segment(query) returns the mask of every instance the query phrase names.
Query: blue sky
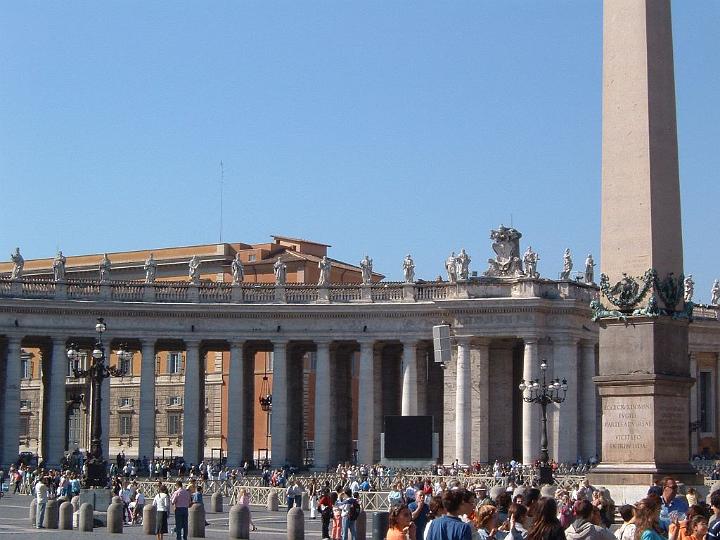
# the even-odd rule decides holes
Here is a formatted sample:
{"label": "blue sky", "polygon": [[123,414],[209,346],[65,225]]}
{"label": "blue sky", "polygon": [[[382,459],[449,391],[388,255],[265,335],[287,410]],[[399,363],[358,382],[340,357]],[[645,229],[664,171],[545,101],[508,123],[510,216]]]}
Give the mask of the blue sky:
{"label": "blue sky", "polygon": [[[218,242],[220,231],[220,160],[225,164],[223,241],[263,242],[275,233],[332,243],[332,257],[356,263],[367,252],[388,279],[400,279],[403,255],[412,253],[419,278],[434,279],[450,251],[466,247],[472,258],[471,270],[483,272],[492,253],[488,231],[503,222],[523,232],[522,250],[529,244],[540,254],[540,274],[554,278],[561,269],[563,249],[570,246],[579,267],[589,251],[599,259],[602,13],[600,0],[220,2],[76,1],[62,2],[4,1],[0,26],[0,257],[5,260],[17,244],[27,259],[52,256],[57,248],[75,254]],[[708,301],[712,280],[720,277],[717,173],[720,169],[720,62],[718,48],[720,1],[673,1],[676,77],[686,271],[696,276],[696,300]]]}

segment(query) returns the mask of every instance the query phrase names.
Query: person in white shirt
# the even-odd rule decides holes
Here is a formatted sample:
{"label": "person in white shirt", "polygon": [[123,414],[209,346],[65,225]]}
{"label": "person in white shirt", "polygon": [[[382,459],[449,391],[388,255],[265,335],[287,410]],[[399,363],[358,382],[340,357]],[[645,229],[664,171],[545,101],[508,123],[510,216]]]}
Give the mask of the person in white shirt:
{"label": "person in white shirt", "polygon": [[168,491],[166,485],[161,485],[159,489],[159,493],[155,496],[152,504],[157,508],[156,531],[156,540],[163,540],[163,535],[168,532],[168,517],[170,506],[170,499],[168,495]]}
{"label": "person in white shirt", "polygon": [[34,486],[36,497],[37,508],[36,509],[36,529],[44,528],[43,524],[46,506],[48,499],[48,487],[47,485],[48,481],[46,477],[41,477]]}

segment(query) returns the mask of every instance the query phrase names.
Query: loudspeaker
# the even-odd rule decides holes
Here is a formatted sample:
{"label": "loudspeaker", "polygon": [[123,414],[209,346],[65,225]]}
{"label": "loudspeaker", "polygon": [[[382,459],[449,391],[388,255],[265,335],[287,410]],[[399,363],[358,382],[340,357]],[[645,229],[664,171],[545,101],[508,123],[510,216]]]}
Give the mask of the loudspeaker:
{"label": "loudspeaker", "polygon": [[436,363],[440,363],[444,365],[449,364],[451,359],[450,325],[444,324],[433,326],[434,359]]}

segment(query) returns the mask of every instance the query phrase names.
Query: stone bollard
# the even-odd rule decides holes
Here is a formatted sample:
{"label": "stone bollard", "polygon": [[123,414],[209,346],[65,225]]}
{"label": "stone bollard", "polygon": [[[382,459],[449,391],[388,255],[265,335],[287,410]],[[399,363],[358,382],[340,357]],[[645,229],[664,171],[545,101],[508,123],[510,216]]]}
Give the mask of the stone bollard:
{"label": "stone bollard", "polygon": [[246,506],[235,505],[230,509],[229,516],[229,538],[234,539],[241,539],[246,540],[250,538],[250,509]]}
{"label": "stone bollard", "polygon": [[267,503],[267,510],[276,512],[279,508],[279,500],[277,492],[271,491],[268,496]]}
{"label": "stone bollard", "polygon": [[88,503],[84,503],[80,506],[79,513],[78,530],[82,532],[92,532],[94,524],[94,509],[92,504]]}
{"label": "stone bollard", "polygon": [[310,497],[308,493],[303,491],[302,495],[302,499],[301,506],[302,510],[306,512],[310,510]]}
{"label": "stone bollard", "polygon": [[352,540],[366,540],[367,532],[367,515],[365,511],[361,510],[357,517],[356,524],[357,539]]}
{"label": "stone bollard", "polygon": [[388,524],[389,512],[377,512],[373,514],[373,521],[372,540],[384,540],[386,536],[388,528]]}
{"label": "stone bollard", "polygon": [[156,527],[157,519],[157,511],[156,507],[152,504],[145,504],[143,511],[143,530],[144,534],[150,535],[154,535]]}
{"label": "stone bollard", "polygon": [[122,533],[123,529],[124,515],[123,517],[124,507],[122,502],[120,502],[120,497],[113,497],[112,501],[107,510],[107,533]]}
{"label": "stone bollard", "polygon": [[223,513],[223,495],[219,492],[217,492],[211,495],[211,506],[210,511],[213,513]]}
{"label": "stone bollard", "polygon": [[31,526],[34,527],[36,526],[37,506],[37,502],[35,498],[33,498],[29,509],[29,518]]}
{"label": "stone bollard", "polygon": [[52,499],[47,501],[43,524],[43,526],[48,529],[58,529],[59,513],[59,505],[57,499]]}
{"label": "stone bollard", "polygon": [[60,505],[59,510],[59,529],[66,530],[73,530],[73,506],[71,502],[65,501]]}
{"label": "stone bollard", "polygon": [[189,508],[188,515],[188,536],[195,538],[205,538],[205,530],[206,516],[204,506],[203,504],[195,503]]}
{"label": "stone bollard", "polygon": [[287,513],[287,540],[304,540],[304,514],[301,508],[294,507]]}

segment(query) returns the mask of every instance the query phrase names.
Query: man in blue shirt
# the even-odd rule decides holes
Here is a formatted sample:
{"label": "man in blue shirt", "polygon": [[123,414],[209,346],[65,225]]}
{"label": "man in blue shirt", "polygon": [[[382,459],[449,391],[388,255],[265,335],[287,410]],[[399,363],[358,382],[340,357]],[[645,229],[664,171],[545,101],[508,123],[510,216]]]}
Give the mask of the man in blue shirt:
{"label": "man in blue shirt", "polygon": [[[665,477],[662,481],[662,494],[660,498],[661,504],[660,523],[664,530],[668,530],[670,524],[672,520],[671,514],[675,512],[684,514],[688,512],[689,506],[686,499],[677,495],[678,489],[678,485],[674,478],[670,477]],[[685,519],[681,517],[680,519]]]}
{"label": "man in blue shirt", "polygon": [[429,507],[424,501],[424,495],[421,489],[415,492],[415,500],[408,505],[408,507],[411,512],[411,518],[416,527],[416,538],[420,539],[424,539],[424,530],[427,523],[427,516],[429,511]]}
{"label": "man in blue shirt", "polygon": [[720,490],[716,490],[710,494],[710,500],[711,508],[714,514],[715,518],[707,534],[707,540],[716,540],[720,539]]}

